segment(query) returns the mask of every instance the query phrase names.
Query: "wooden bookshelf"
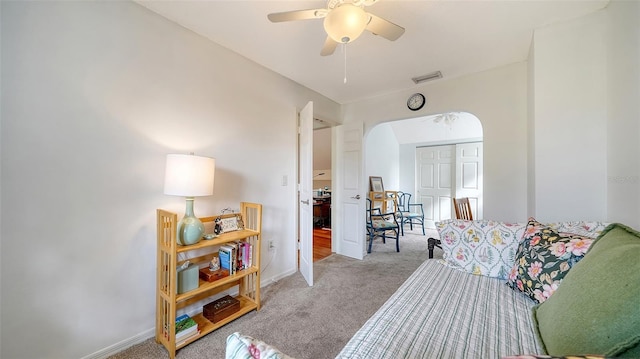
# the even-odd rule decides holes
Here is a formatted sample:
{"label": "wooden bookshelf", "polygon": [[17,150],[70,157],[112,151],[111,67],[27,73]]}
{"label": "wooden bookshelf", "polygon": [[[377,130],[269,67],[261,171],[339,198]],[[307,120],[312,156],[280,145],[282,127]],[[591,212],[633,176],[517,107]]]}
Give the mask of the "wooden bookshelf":
{"label": "wooden bookshelf", "polygon": [[[244,228],[239,230],[223,233],[213,239],[201,241],[193,245],[186,246],[178,245],[176,240],[177,230],[177,214],[160,209],[157,210],[157,285],[156,308],[156,341],[166,347],[170,358],[174,359],[177,350],[251,311],[260,309],[260,256],[262,205],[242,201],[240,213]],[[211,259],[217,255],[217,250],[221,245],[238,241],[243,241],[251,244],[252,258],[251,266],[235,273],[212,282],[200,280],[198,287],[185,293],[177,294],[177,266],[187,260],[201,267],[206,266]],[[237,287],[240,310],[215,323],[209,321],[201,312],[192,316],[198,325],[199,335],[190,338],[183,342],[175,343],[175,321],[178,310],[206,300],[218,294],[234,289]],[[226,218],[237,214],[226,214],[201,218],[206,228],[207,222],[214,222],[218,217]],[[178,253],[189,259],[178,260]]]}

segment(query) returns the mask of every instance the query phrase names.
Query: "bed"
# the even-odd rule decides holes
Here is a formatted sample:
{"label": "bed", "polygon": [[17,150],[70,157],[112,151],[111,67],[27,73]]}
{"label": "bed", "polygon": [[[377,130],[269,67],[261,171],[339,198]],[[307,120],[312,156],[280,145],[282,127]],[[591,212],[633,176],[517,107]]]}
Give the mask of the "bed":
{"label": "bed", "polygon": [[[496,358],[523,353],[543,353],[537,340],[530,310],[535,303],[505,285],[504,280],[482,276],[472,275],[443,265],[435,259],[425,261],[351,339],[336,358]],[[460,345],[450,345],[456,342]]]}

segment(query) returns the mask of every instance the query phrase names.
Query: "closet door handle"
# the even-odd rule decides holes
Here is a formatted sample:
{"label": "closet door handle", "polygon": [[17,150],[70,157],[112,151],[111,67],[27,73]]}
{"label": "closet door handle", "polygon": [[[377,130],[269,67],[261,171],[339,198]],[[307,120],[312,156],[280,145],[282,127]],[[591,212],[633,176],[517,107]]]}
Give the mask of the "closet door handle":
{"label": "closet door handle", "polygon": [[309,200],[301,200],[301,203],[308,205],[309,205]]}
{"label": "closet door handle", "polygon": [[358,201],[361,197],[359,194],[355,196],[350,197],[353,199],[357,199]]}

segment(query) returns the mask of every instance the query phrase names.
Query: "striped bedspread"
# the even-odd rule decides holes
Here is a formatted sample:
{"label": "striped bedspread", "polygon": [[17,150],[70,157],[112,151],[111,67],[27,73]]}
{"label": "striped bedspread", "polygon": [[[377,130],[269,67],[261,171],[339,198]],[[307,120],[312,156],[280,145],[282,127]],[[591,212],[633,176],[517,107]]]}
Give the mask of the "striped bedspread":
{"label": "striped bedspread", "polygon": [[535,304],[530,299],[506,286],[503,280],[473,275],[447,267],[435,260],[426,260],[350,340],[336,358],[378,359],[383,358],[498,358],[509,355],[543,353],[536,339],[530,309]]}

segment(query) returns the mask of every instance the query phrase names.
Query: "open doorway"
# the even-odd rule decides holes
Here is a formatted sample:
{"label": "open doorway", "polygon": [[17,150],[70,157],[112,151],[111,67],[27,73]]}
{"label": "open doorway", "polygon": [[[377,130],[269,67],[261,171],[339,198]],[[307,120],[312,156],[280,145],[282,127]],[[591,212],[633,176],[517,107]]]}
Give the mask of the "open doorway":
{"label": "open doorway", "polygon": [[331,208],[332,190],[332,164],[331,157],[332,149],[331,145],[332,141],[332,128],[324,121],[318,119],[314,119],[313,144],[313,198],[314,202],[313,211],[313,262],[328,257],[332,252]]}
{"label": "open doorway", "polygon": [[[467,195],[462,189],[468,188],[472,178],[479,179],[476,198],[476,213],[482,214],[482,161],[480,152],[479,176],[472,177],[465,174],[464,170],[469,170],[472,166],[466,162],[456,160],[456,146],[462,149],[468,148],[462,144],[478,144],[482,152],[483,133],[481,121],[472,114],[462,111],[443,114],[396,121],[379,124],[368,132],[365,142],[365,176],[380,176],[384,178],[385,188],[411,193],[413,198],[423,203],[425,214],[425,225],[432,228],[435,221],[451,217],[451,196]],[[421,170],[418,154],[430,152],[418,149],[442,147],[452,147],[449,158],[437,158],[430,162],[432,171]],[[433,191],[438,195],[419,193],[429,187],[437,187],[443,191]],[[433,151],[430,153],[447,153],[444,151]],[[428,168],[422,163],[423,169]]]}

